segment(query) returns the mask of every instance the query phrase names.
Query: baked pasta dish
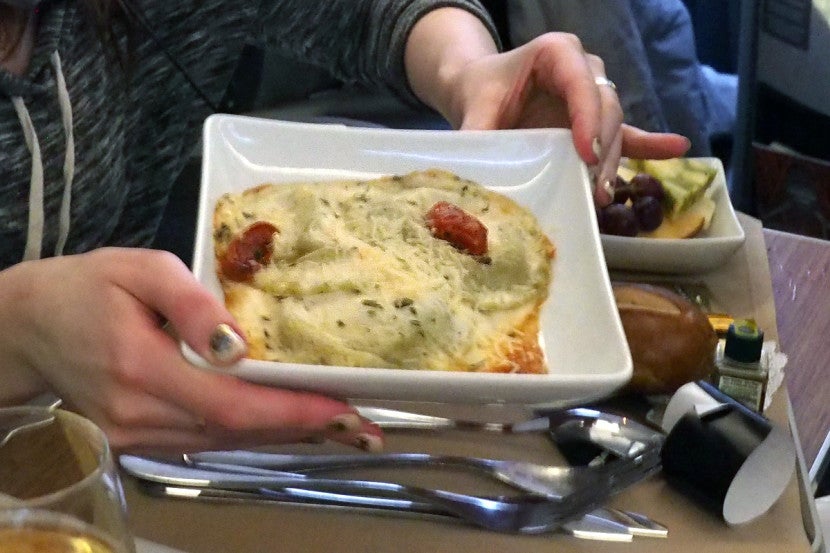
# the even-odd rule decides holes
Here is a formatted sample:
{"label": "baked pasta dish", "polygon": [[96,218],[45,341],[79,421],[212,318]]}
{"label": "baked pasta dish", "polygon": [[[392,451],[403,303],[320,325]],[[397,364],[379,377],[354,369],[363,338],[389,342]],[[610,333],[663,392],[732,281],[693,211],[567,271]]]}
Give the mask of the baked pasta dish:
{"label": "baked pasta dish", "polygon": [[246,335],[250,358],[289,363],[386,368],[513,373],[542,373],[548,371],[539,342],[539,312],[549,290],[554,247],[532,214],[509,198],[446,171],[429,170],[375,179],[308,183],[266,184],[220,197],[214,211],[214,240],[217,271],[227,306]]}

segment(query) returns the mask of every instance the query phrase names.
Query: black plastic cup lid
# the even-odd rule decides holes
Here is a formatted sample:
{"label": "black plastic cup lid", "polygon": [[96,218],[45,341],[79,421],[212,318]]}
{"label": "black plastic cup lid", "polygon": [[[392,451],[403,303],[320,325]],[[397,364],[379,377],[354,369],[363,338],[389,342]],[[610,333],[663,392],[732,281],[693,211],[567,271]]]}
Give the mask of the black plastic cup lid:
{"label": "black plastic cup lid", "polygon": [[[686,396],[694,398],[681,416],[675,416],[662,451],[663,472],[669,482],[676,486],[679,490],[715,512],[728,524],[735,525],[746,523],[767,512],[782,494],[793,475],[795,467],[795,446],[789,433],[771,424],[769,420],[725,396],[714,398],[709,393],[714,389],[706,383],[690,383],[679,389],[670,403],[683,403]],[[701,391],[712,401],[701,400]]]}

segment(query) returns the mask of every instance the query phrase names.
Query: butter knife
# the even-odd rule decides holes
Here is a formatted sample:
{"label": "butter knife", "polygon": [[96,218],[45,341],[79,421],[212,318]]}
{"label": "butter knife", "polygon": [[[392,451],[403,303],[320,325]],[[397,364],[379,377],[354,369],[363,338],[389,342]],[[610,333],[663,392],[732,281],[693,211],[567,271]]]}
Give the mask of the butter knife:
{"label": "butter knife", "polygon": [[[269,504],[282,503],[319,506],[330,508],[341,508],[376,514],[390,514],[428,519],[461,520],[453,515],[428,504],[415,501],[385,497],[358,496],[297,489],[246,491],[211,488],[191,488],[183,486],[176,486],[140,480],[140,487],[144,492],[154,496],[187,500],[198,500]],[[631,542],[635,534],[623,523],[615,521],[613,517],[608,517],[597,514],[587,514],[578,520],[567,523],[561,527],[562,531],[577,538],[598,541]]]}

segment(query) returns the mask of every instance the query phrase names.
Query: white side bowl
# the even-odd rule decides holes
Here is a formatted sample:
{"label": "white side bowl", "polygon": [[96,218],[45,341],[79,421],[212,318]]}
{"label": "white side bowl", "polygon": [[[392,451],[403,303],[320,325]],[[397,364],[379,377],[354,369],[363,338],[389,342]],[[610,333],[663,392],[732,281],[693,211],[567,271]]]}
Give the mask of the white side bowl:
{"label": "white side bowl", "polygon": [[687,239],[659,239],[617,236],[601,234],[601,241],[607,264],[610,269],[677,274],[703,273],[721,266],[743,243],[745,239],[744,231],[737,218],[729,197],[723,166],[719,158],[696,158],[717,168],[717,173],[711,185],[711,194],[716,206],[710,226],[695,237]]}

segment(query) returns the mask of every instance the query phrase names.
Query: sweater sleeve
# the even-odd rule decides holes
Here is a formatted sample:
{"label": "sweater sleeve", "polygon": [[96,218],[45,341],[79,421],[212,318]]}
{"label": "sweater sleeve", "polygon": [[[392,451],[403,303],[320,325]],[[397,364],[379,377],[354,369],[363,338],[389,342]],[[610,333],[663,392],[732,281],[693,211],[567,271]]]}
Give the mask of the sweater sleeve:
{"label": "sweater sleeve", "polygon": [[310,2],[306,0],[283,0],[263,3],[260,20],[267,45],[276,49],[284,56],[321,67],[345,83],[373,88],[387,88],[409,103],[421,104],[408,84],[404,63],[404,51],[409,34],[416,22],[427,13],[440,7],[455,7],[463,9],[477,16],[489,31],[497,45],[501,48],[501,43],[491,17],[477,0],[329,0],[325,2]]}

